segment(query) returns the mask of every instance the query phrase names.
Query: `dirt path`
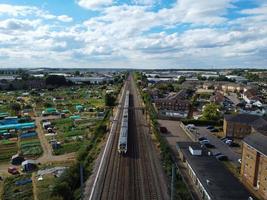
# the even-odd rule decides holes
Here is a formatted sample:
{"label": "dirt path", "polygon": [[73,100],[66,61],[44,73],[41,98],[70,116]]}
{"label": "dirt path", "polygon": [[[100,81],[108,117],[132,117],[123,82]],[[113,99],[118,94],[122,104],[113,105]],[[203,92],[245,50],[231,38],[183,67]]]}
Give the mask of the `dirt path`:
{"label": "dirt path", "polygon": [[32,173],[32,175],[31,180],[32,178],[33,193],[34,200],[38,200],[37,194],[36,181],[35,173]]}
{"label": "dirt path", "polygon": [[60,162],[74,160],[75,158],[75,153],[71,153],[57,156],[53,155],[53,151],[51,146],[45,136],[44,130],[43,129],[41,125],[41,121],[44,119],[45,119],[49,120],[58,119],[58,117],[52,116],[50,117],[35,117],[35,120],[37,128],[36,131],[37,131],[40,142],[43,149],[43,154],[39,159],[38,157],[37,161],[42,164],[49,163]]}

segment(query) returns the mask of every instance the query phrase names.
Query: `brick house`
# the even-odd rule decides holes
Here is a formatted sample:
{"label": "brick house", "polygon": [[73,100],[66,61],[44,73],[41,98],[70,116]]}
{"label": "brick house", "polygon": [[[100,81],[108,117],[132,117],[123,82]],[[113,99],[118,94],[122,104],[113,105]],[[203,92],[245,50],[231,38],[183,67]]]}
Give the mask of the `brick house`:
{"label": "brick house", "polygon": [[247,114],[239,114],[235,115],[225,115],[224,119],[224,123],[223,128],[224,132],[223,136],[226,137],[239,138],[243,138],[248,135],[252,133],[253,128],[256,129],[261,129],[266,126],[267,122],[262,118],[260,116]]}
{"label": "brick house", "polygon": [[228,83],[221,85],[221,88],[223,92],[241,92],[245,90],[243,89],[245,89],[243,85],[234,83]]}
{"label": "brick house", "polygon": [[158,110],[162,110],[179,111],[189,111],[191,105],[189,100],[187,100],[188,95],[186,91],[185,90],[181,90],[181,91],[173,95],[174,94],[171,94],[165,98],[160,98],[155,100],[155,105]]}
{"label": "brick house", "polygon": [[251,188],[255,191],[255,193],[259,195],[261,199],[267,199],[267,135],[259,132],[250,135],[244,138],[243,143],[242,155],[241,174],[241,178],[242,182]]}

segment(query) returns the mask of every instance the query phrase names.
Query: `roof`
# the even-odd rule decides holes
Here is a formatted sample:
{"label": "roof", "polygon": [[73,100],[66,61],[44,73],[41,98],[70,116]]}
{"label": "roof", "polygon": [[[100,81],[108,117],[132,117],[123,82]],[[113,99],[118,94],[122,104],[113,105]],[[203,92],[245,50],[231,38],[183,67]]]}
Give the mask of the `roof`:
{"label": "roof", "polygon": [[238,114],[236,115],[225,115],[224,117],[226,121],[228,121],[238,123],[245,124],[257,129],[261,129],[261,127],[266,127],[267,125],[267,121],[265,120],[261,117],[257,115],[247,114]]}
{"label": "roof", "polygon": [[47,113],[56,112],[57,111],[56,108],[46,108],[45,110]]}
{"label": "roof", "polygon": [[193,170],[206,191],[213,200],[241,200],[248,199],[251,195],[247,189],[224,167],[222,163],[212,156],[209,156],[207,150],[202,148],[202,156],[193,156],[189,151],[189,146],[196,148],[196,147],[201,148],[200,144],[196,142],[177,142],[177,149],[180,149],[186,160]]}
{"label": "roof", "polygon": [[37,162],[34,160],[26,160],[22,162],[21,165],[23,166],[29,164],[35,164],[36,166]]}
{"label": "roof", "polygon": [[260,117],[255,115],[245,114],[238,114],[236,115],[225,115],[224,117],[226,121],[228,121],[240,123],[244,123],[248,124],[254,121],[259,119]]}
{"label": "roof", "polygon": [[29,128],[33,128],[35,127],[35,123],[34,122],[30,122],[28,123],[24,123],[12,124],[4,125],[0,125],[0,130],[5,129],[5,130],[8,129],[22,129],[26,128],[25,129]]}
{"label": "roof", "polygon": [[258,151],[262,153],[267,156],[267,135],[262,134],[258,132],[255,133],[247,136],[246,136],[243,141],[254,148]]}

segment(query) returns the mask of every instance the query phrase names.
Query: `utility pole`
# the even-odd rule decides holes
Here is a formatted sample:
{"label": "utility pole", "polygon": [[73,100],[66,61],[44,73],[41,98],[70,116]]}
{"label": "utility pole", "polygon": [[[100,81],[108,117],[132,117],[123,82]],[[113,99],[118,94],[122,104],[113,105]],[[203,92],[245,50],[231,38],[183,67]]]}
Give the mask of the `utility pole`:
{"label": "utility pole", "polygon": [[173,163],[172,168],[172,173],[171,188],[171,200],[174,200],[175,198],[175,166]]}
{"label": "utility pole", "polygon": [[81,162],[80,164],[80,183],[81,187],[80,185],[81,189],[81,200],[83,200],[83,186],[84,188],[83,184],[84,180],[82,179],[84,179],[83,174],[83,167]]}

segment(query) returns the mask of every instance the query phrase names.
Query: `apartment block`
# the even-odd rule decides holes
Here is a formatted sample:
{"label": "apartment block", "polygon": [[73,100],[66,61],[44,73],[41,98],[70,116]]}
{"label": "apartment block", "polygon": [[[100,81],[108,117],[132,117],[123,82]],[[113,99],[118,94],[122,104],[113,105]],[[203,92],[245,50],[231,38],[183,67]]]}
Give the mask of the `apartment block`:
{"label": "apartment block", "polygon": [[267,135],[257,132],[255,133],[250,135],[244,138],[243,143],[242,161],[241,168],[241,174],[242,180],[245,184],[253,189],[262,199],[266,200],[267,198]]}

